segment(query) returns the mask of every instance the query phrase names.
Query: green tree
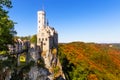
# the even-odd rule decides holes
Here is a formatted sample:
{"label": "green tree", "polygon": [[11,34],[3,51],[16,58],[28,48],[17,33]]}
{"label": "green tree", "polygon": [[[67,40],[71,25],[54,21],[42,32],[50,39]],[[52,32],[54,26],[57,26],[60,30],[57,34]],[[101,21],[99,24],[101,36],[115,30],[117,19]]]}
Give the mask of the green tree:
{"label": "green tree", "polygon": [[35,43],[36,45],[37,41],[37,36],[35,35],[33,35],[30,40],[31,43]]}
{"label": "green tree", "polygon": [[7,8],[12,8],[11,0],[0,0],[0,51],[7,50],[7,45],[9,44],[13,44],[13,40],[14,42],[13,37],[15,33],[16,35],[16,31],[14,29],[14,22],[13,21],[9,19],[8,12],[9,11],[5,10],[5,6]]}

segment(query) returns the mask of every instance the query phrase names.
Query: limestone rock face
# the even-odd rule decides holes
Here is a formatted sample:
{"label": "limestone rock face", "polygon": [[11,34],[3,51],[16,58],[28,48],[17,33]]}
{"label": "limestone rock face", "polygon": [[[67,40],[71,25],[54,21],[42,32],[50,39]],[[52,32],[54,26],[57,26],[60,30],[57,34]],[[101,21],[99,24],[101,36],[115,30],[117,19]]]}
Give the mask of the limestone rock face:
{"label": "limestone rock face", "polygon": [[38,55],[38,50],[36,50],[36,47],[31,47],[33,48],[29,49],[30,56],[31,56],[30,60],[34,60],[36,63],[37,61],[40,57],[39,53]]}
{"label": "limestone rock face", "polygon": [[48,76],[48,71],[43,68],[38,68],[37,66],[33,66],[35,67],[32,67],[29,73],[29,79],[32,80],[47,80],[48,79],[47,74]]}
{"label": "limestone rock face", "polygon": [[[64,74],[62,70],[62,67],[57,56],[55,52],[58,52],[56,51],[52,51],[51,49],[51,52],[44,52],[40,53],[34,49],[32,48],[31,52],[30,53],[32,59],[29,59],[35,61],[35,65],[31,68],[29,72],[29,76],[30,80],[53,80],[57,78],[58,79],[59,78],[61,80],[65,80],[65,78]],[[38,56],[39,54],[39,58],[35,56]]]}

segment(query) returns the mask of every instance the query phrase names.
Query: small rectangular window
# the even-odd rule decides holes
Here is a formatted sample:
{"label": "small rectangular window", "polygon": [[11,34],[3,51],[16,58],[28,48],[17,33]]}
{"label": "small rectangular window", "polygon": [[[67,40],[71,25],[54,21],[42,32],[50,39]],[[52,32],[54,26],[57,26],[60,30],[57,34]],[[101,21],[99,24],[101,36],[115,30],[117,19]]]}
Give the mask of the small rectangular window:
{"label": "small rectangular window", "polygon": [[46,43],[42,44],[45,45],[46,45]]}
{"label": "small rectangular window", "polygon": [[39,40],[40,41],[41,41],[40,37]]}

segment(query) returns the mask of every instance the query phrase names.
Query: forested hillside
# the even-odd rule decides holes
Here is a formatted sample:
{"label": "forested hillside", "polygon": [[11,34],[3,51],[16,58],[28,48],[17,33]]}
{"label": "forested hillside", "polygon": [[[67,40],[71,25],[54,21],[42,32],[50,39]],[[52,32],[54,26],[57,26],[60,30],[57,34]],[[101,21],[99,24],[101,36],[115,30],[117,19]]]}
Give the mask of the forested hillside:
{"label": "forested hillside", "polygon": [[120,80],[120,49],[115,47],[108,44],[101,44],[89,43],[77,42],[73,42],[71,43],[63,44],[59,44],[59,53],[58,53],[63,69],[64,72],[67,80]]}

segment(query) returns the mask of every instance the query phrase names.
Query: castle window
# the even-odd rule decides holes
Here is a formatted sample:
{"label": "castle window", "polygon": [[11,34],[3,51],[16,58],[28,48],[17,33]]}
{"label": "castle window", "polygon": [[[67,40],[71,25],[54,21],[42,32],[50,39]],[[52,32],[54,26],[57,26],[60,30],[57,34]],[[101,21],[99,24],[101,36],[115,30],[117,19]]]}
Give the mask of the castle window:
{"label": "castle window", "polygon": [[40,37],[39,39],[39,43],[41,41]]}
{"label": "castle window", "polygon": [[47,37],[46,40],[47,42]]}
{"label": "castle window", "polygon": [[42,41],[44,41],[44,38],[42,38]]}
{"label": "castle window", "polygon": [[46,43],[42,44],[45,45],[46,45]]}
{"label": "castle window", "polygon": [[39,22],[40,24],[40,19]]}

